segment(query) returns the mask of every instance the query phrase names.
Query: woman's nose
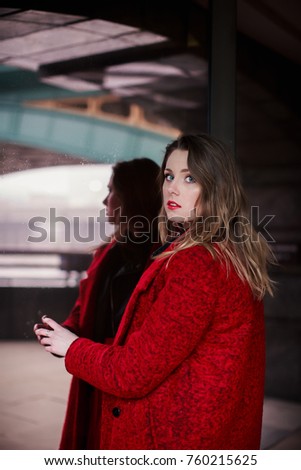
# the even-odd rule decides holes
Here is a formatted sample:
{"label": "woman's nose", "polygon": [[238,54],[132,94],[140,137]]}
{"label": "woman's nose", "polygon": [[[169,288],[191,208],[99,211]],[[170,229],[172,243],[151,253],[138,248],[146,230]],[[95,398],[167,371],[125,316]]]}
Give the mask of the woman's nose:
{"label": "woman's nose", "polygon": [[103,201],[103,205],[107,206],[108,196],[106,196],[106,197]]}
{"label": "woman's nose", "polygon": [[177,194],[178,196],[179,192],[178,186],[175,181],[173,181],[173,183],[172,181],[168,187],[168,190],[169,194]]}

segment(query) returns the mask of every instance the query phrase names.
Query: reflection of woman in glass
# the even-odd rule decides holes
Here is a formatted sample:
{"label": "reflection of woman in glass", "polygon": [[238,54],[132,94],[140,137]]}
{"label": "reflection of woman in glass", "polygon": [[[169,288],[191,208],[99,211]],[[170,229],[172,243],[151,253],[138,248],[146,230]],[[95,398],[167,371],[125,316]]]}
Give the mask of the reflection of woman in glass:
{"label": "reflection of woman in glass", "polygon": [[[162,167],[163,193],[162,215],[169,221],[162,228],[163,241],[167,239],[167,226],[175,223],[183,228],[178,237],[156,253],[155,259],[142,276],[130,299],[113,344],[101,344],[75,335],[67,331],[51,319],[45,317],[44,322],[54,328],[42,342],[47,351],[64,355],[66,368],[71,373],[103,391],[101,407],[102,416],[99,445],[102,449],[259,449],[260,443],[264,391],[265,355],[263,297],[266,292],[272,293],[271,282],[267,273],[267,262],[270,257],[270,251],[264,239],[255,232],[247,215],[243,193],[232,158],[222,143],[206,135],[182,136],[168,146]],[[44,335],[48,330],[41,328],[37,332]]]}
{"label": "reflection of woman in glass", "polygon": [[[113,172],[108,185],[108,194],[104,202],[107,220],[116,227],[113,240],[110,244],[104,244],[97,250],[92,263],[87,272],[87,278],[81,281],[79,298],[63,326],[77,335],[88,338],[98,342],[109,343],[113,340],[128,300],[144,269],[149,264],[151,251],[158,245],[157,218],[161,203],[159,183],[159,166],[147,157],[117,163],[113,168]],[[88,449],[99,448],[99,428],[101,392],[86,382],[74,377],[71,386],[66,416],[60,445],[60,449]]]}

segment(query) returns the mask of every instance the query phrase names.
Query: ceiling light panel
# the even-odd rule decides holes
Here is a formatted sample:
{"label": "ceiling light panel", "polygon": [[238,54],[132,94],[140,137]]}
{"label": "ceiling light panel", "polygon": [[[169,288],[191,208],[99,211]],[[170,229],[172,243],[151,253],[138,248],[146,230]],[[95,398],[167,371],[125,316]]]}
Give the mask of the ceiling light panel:
{"label": "ceiling light panel", "polygon": [[[123,49],[129,47],[129,45],[119,40],[109,39],[107,40],[99,41],[87,43],[70,47],[69,45],[63,49],[59,47],[55,49],[49,51],[45,50],[38,54],[33,54],[28,58],[37,65],[64,61],[88,56],[93,55],[101,54]],[[1,42],[0,45],[1,48]]]}
{"label": "ceiling light panel", "polygon": [[12,20],[16,20],[24,22],[30,22],[42,24],[53,25],[57,26],[66,24],[84,19],[86,18],[81,16],[63,14],[57,13],[49,12],[34,10],[28,10],[14,14],[9,17]]}
{"label": "ceiling light panel", "polygon": [[161,63],[157,61],[149,61],[147,62],[135,62],[124,64],[111,66],[106,68],[106,74],[112,74],[139,75],[146,76],[144,75],[153,76],[155,75],[160,76],[179,76],[184,77],[188,75],[181,69],[167,63]]}
{"label": "ceiling light panel", "polygon": [[59,87],[77,92],[85,92],[90,91],[88,92],[100,90],[102,87],[99,85],[83,80],[72,77],[74,76],[59,75],[55,75],[57,76],[44,78],[41,81],[46,84]]}
{"label": "ceiling light panel", "polygon": [[64,27],[57,27],[35,32],[19,37],[14,37],[0,42],[0,55],[3,57],[7,56],[6,64],[24,67],[31,70],[37,70],[40,64],[56,62],[93,55],[97,55],[136,46],[154,44],[166,41],[165,37],[147,32],[143,32],[131,27],[99,20],[93,20],[89,21],[83,21],[75,25]]}
{"label": "ceiling light panel", "polygon": [[158,78],[155,76],[143,76],[139,75],[135,76],[117,75],[106,75],[103,79],[103,87],[106,89],[113,89],[123,87],[130,87],[139,85],[143,85],[152,83]]}
{"label": "ceiling light panel", "polygon": [[167,41],[167,38],[163,36],[154,34],[150,32],[145,31],[141,31],[134,34],[130,34],[121,38],[129,44],[133,46],[138,46],[143,45],[154,44],[162,42]]}
{"label": "ceiling light panel", "polygon": [[[11,54],[19,56],[28,56],[33,54],[50,50],[63,48],[63,47],[79,45],[95,41],[95,35],[91,33],[83,31],[80,32],[69,27],[63,28],[54,28],[30,34],[25,37],[5,40],[0,43],[0,52],[2,53]],[[102,35],[99,35],[99,39],[101,39]]]}
{"label": "ceiling light panel", "polygon": [[23,36],[28,34],[46,29],[50,27],[47,25],[39,24],[26,22],[26,23],[14,21],[7,19],[0,19],[0,40],[3,40]]}
{"label": "ceiling light panel", "polygon": [[88,31],[99,35],[99,34],[103,35],[107,37],[111,37],[138,31],[140,31],[136,28],[125,25],[110,22],[97,19],[93,19],[95,20],[83,21],[73,25],[73,29]]}
{"label": "ceiling light panel", "polygon": [[[1,63],[7,66],[11,66],[15,67],[22,68],[33,71],[38,71],[39,65],[40,64],[30,58],[16,57],[11,57],[7,58],[7,56],[3,60],[2,58]],[[1,53],[0,56],[1,58]]]}

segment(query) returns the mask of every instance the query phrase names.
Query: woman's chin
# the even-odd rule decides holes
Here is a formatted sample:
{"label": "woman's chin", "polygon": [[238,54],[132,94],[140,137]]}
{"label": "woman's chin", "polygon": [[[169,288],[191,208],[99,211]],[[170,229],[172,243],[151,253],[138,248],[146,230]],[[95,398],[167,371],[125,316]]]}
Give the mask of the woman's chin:
{"label": "woman's chin", "polygon": [[186,218],[179,215],[171,214],[169,215],[168,213],[168,221],[172,223],[179,224],[184,224],[187,220]]}

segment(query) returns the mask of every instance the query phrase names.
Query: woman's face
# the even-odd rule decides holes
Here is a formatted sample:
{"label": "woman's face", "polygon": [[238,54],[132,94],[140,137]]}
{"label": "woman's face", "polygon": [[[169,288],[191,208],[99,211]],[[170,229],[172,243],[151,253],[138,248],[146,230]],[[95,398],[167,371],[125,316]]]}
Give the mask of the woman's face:
{"label": "woman's face", "polygon": [[106,216],[109,223],[117,225],[118,224],[120,219],[121,205],[121,200],[118,194],[117,193],[113,183],[113,174],[110,179],[107,188],[108,186],[108,194],[106,198],[104,199],[103,203],[106,207]]}
{"label": "woman's face", "polygon": [[188,151],[180,150],[175,150],[170,155],[166,163],[166,167],[164,172],[163,195],[163,200],[164,206],[168,219],[178,222],[183,222],[191,220],[196,217],[196,202],[201,193],[201,186],[194,179],[191,175],[187,165]]}

